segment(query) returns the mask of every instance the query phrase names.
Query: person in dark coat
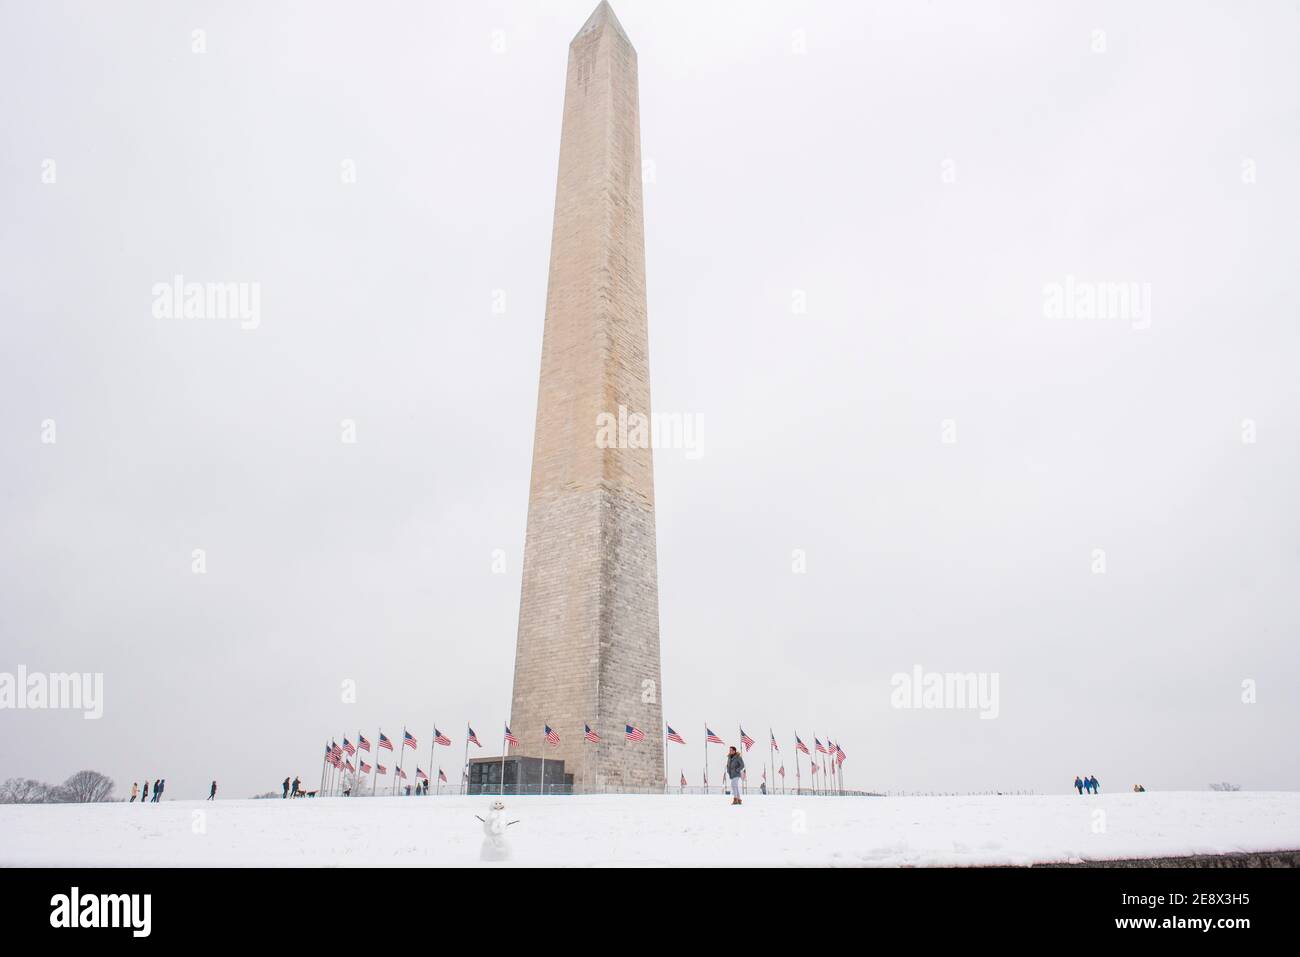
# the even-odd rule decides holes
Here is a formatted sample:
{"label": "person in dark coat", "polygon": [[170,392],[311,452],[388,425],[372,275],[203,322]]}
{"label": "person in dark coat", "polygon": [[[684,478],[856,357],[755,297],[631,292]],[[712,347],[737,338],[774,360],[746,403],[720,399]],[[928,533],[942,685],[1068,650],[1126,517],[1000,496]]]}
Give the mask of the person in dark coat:
{"label": "person in dark coat", "polygon": [[282,799],[287,799],[290,791],[290,778],[286,777],[282,783]]}
{"label": "person in dark coat", "polygon": [[157,803],[161,792],[161,779],[154,779],[153,795],[151,799],[151,803]]}
{"label": "person in dark coat", "polygon": [[1083,791],[1084,783],[1080,777],[1076,775],[1074,786],[1079,794],[1079,795],[1083,795]]}
{"label": "person in dark coat", "polygon": [[142,797],[141,798],[141,803],[147,803],[149,799],[149,782],[146,780],[143,785]]}
{"label": "person in dark coat", "polygon": [[735,746],[731,746],[728,752],[726,766],[726,775],[730,782],[730,787],[733,799],[731,803],[736,806],[742,804],[741,796],[741,779],[745,766],[743,758],[739,753]]}
{"label": "person in dark coat", "polygon": [[1093,794],[1099,794],[1100,792],[1099,783],[1094,774],[1089,777],[1090,787]]}
{"label": "person in dark coat", "polygon": [[213,780],[210,787],[210,792],[207,800],[211,801],[215,799],[215,795],[217,790],[217,782]]}
{"label": "person in dark coat", "polygon": [[161,795],[165,789],[165,779],[160,779],[155,788],[154,799],[153,799],[155,803],[161,800]]}
{"label": "person in dark coat", "polygon": [[292,797],[301,796],[300,781],[299,777],[294,777],[292,784],[292,789],[290,795]]}

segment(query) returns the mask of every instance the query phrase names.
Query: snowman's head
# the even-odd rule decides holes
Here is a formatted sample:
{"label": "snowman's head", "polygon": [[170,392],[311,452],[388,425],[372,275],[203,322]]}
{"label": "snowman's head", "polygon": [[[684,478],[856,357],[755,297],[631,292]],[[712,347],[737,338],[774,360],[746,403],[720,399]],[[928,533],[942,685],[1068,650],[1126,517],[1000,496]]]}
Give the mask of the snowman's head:
{"label": "snowman's head", "polygon": [[503,802],[500,799],[493,801],[489,808],[493,811],[503,811],[505,807]]}

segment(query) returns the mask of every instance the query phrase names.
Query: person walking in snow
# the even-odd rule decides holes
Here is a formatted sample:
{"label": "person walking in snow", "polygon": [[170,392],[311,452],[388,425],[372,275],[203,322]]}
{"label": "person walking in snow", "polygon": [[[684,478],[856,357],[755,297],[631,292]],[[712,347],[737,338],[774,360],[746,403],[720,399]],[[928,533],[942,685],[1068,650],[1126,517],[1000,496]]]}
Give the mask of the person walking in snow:
{"label": "person walking in snow", "polygon": [[289,797],[290,787],[290,778],[286,777],[282,783],[282,799],[286,799]]}
{"label": "person walking in snow", "polygon": [[731,746],[728,752],[726,764],[726,775],[730,782],[730,788],[733,798],[732,805],[739,805],[743,802],[740,797],[741,789],[741,777],[745,768],[743,758],[739,753],[735,746]]}
{"label": "person walking in snow", "polygon": [[129,803],[134,803],[137,798],[139,789],[138,788],[138,782],[133,782],[130,794],[130,799]]}
{"label": "person walking in snow", "polygon": [[209,797],[206,799],[210,801],[215,799],[215,795],[217,790],[217,783],[214,779],[211,783]]}
{"label": "person walking in snow", "polygon": [[147,802],[149,798],[149,783],[147,779],[143,784],[143,791],[141,799],[142,804]]}
{"label": "person walking in snow", "polygon": [[1089,780],[1091,790],[1093,794],[1099,794],[1099,783],[1095,776],[1096,775],[1090,775]]}
{"label": "person walking in snow", "polygon": [[165,788],[165,779],[160,779],[156,786],[153,801],[156,803],[160,801],[161,795]]}
{"label": "person walking in snow", "polygon": [[295,776],[292,783],[292,789],[289,797],[296,797],[300,796],[300,779]]}
{"label": "person walking in snow", "polygon": [[1080,796],[1083,794],[1083,790],[1084,784],[1081,778],[1077,774],[1073,785]]}

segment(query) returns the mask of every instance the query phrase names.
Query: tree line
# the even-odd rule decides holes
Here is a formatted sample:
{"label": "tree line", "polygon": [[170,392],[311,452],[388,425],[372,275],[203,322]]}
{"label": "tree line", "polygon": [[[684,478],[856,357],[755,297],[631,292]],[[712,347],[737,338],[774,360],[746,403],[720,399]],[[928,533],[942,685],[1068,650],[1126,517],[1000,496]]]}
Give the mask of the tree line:
{"label": "tree line", "polygon": [[105,775],[93,770],[80,770],[60,784],[50,784],[28,778],[11,778],[0,784],[0,804],[39,804],[107,802],[113,800],[114,782]]}

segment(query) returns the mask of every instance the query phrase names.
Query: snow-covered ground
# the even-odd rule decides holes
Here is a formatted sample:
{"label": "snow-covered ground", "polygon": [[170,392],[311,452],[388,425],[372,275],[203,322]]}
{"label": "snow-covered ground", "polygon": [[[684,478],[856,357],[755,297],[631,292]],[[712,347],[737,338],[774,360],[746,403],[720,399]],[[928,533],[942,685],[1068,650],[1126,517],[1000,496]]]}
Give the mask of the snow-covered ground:
{"label": "snow-covered ground", "polygon": [[[506,797],[509,834],[515,865],[982,865],[1288,849],[1300,849],[1300,792],[1150,793],[1099,796],[1004,796],[855,798],[751,796],[738,808],[719,796]],[[483,832],[475,814],[486,815],[488,797],[369,798],[365,799],[169,801],[156,805],[125,804],[0,806],[0,865],[110,865],[395,866],[478,865]]]}

